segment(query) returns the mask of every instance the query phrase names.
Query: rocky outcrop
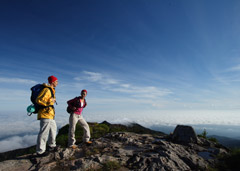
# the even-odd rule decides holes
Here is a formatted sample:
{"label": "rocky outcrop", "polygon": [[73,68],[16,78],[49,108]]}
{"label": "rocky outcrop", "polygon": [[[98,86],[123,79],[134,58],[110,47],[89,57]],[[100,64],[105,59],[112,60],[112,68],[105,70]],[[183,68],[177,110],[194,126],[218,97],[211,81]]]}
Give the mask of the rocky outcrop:
{"label": "rocky outcrop", "polygon": [[196,134],[194,130],[191,126],[177,125],[177,127],[175,129],[171,138],[172,138],[172,141],[179,143],[189,144],[190,143],[197,143],[198,141],[198,139]]}
{"label": "rocky outcrop", "polygon": [[[221,153],[228,153],[227,149],[214,143],[202,138],[196,138],[194,134],[190,134],[195,137],[188,137],[183,139],[185,143],[181,144],[182,139],[179,137],[182,135],[186,135],[186,131],[184,127],[184,133],[181,132],[181,127],[177,127],[172,136],[161,135],[139,134],[127,132],[120,132],[110,133],[100,138],[94,140],[92,145],[88,146],[84,144],[80,144],[78,149],[64,148],[60,148],[55,152],[50,153],[48,156],[40,158],[35,156],[35,154],[22,156],[15,160],[8,160],[0,163],[0,170],[46,170],[94,170],[106,168],[110,168],[113,170],[158,170],[164,171],[184,170],[206,170],[209,165],[213,165],[217,161],[216,156]],[[187,128],[187,132],[191,132],[189,128]]]}

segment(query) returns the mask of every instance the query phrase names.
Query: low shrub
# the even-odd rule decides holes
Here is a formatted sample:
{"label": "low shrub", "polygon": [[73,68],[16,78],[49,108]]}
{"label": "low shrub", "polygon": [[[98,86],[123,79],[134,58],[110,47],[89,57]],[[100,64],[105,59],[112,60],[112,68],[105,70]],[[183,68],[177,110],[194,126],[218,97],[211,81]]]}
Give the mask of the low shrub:
{"label": "low shrub", "polygon": [[105,163],[104,162],[102,169],[104,171],[111,171],[119,169],[121,166],[117,161],[109,161]]}

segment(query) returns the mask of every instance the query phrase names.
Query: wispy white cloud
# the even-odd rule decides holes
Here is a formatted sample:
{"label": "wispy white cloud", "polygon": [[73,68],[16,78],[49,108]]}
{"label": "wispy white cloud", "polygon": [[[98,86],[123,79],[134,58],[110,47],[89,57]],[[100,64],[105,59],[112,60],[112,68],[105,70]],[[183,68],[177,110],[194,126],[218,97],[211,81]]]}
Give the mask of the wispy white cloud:
{"label": "wispy white cloud", "polygon": [[233,82],[234,83],[240,82],[240,64],[239,64],[226,68],[222,68],[217,70],[211,69],[211,74],[213,78],[213,80],[224,85],[230,86]]}
{"label": "wispy white cloud", "polygon": [[156,87],[152,86],[130,86],[130,85],[126,87],[122,87],[112,88],[111,91],[126,93],[130,93],[131,94],[135,97],[140,97],[151,98],[155,98],[159,97],[166,96],[173,93],[173,92],[167,89],[160,89]]}
{"label": "wispy white cloud", "polygon": [[215,74],[214,76],[214,80],[225,85],[231,85],[231,83],[233,83],[240,82],[239,74],[231,74],[225,73],[221,73],[219,74]]}
{"label": "wispy white cloud", "polygon": [[128,84],[120,84],[120,87],[127,88],[128,88],[132,85]]}
{"label": "wispy white cloud", "polygon": [[103,73],[85,71],[83,72],[84,76],[80,78],[77,77],[73,79],[78,80],[86,80],[90,82],[95,82],[93,83],[98,84],[102,87],[99,87],[103,89],[108,89],[109,91],[121,93],[125,93],[129,94],[133,97],[155,98],[166,96],[173,93],[172,91],[168,89],[160,88],[152,86],[139,86],[133,85],[129,83],[125,83],[121,80],[112,78],[111,76],[102,74]]}
{"label": "wispy white cloud", "polygon": [[87,80],[93,82],[98,82],[100,84],[107,85],[111,85],[118,84],[120,81],[116,79],[114,79],[109,76],[105,75],[101,73],[93,72],[86,71],[82,72],[84,73]]}
{"label": "wispy white cloud", "polygon": [[103,77],[104,76],[100,73],[92,72],[84,71],[83,73],[87,75],[87,79],[90,81],[94,82],[98,81],[102,81]]}
{"label": "wispy white cloud", "polygon": [[14,89],[3,88],[1,89],[0,90],[1,97],[0,95],[0,101],[4,101],[3,102],[7,100],[11,100],[15,102],[16,101],[24,101],[26,99],[30,99],[30,88],[29,91],[16,89],[12,90]]}
{"label": "wispy white cloud", "polygon": [[227,69],[226,71],[240,71],[240,64],[233,66]]}
{"label": "wispy white cloud", "polygon": [[17,84],[15,83],[20,84],[36,84],[37,82],[32,80],[19,78],[10,78],[0,77],[0,83],[13,83]]}

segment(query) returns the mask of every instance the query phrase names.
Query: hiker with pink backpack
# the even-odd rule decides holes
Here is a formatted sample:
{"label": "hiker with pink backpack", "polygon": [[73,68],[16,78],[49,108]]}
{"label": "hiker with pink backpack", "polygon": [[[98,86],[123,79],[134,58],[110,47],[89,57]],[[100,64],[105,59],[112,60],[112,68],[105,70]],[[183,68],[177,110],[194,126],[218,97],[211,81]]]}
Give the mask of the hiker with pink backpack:
{"label": "hiker with pink backpack", "polygon": [[87,105],[86,99],[85,98],[87,95],[87,90],[82,90],[81,92],[81,96],[75,98],[68,101],[67,100],[68,108],[67,106],[67,111],[70,115],[69,120],[69,125],[68,142],[68,146],[74,149],[78,147],[75,144],[76,141],[75,136],[76,124],[78,123],[82,126],[84,130],[83,141],[84,142],[88,145],[89,145],[93,142],[90,141],[90,131],[88,123],[85,120],[82,115],[83,107],[84,109]]}

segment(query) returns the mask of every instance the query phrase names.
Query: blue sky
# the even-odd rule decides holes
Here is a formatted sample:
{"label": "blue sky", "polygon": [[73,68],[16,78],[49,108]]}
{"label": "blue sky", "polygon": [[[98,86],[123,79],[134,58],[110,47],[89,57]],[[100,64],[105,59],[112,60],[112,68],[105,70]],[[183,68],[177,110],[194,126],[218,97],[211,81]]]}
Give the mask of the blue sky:
{"label": "blue sky", "polygon": [[[0,68],[0,112],[3,119],[9,117],[9,112],[17,113],[21,118],[26,117],[26,108],[30,103],[30,89],[34,84],[46,82],[49,75],[55,75],[59,80],[59,85],[56,90],[58,104],[56,118],[67,118],[65,110],[67,100],[78,95],[83,88],[88,90],[87,100],[89,105],[85,112],[87,118],[91,120],[107,120],[113,116],[120,117],[124,115],[124,119],[136,118],[141,114],[147,116],[151,113],[155,119],[161,120],[161,113],[175,112],[177,117],[180,111],[197,111],[196,117],[201,119],[201,111],[211,111],[215,114],[219,111],[225,111],[221,115],[223,122],[217,122],[218,117],[211,117],[210,122],[206,116],[206,120],[197,119],[198,122],[211,123],[236,124],[240,123],[239,117],[233,118],[228,117],[240,109],[239,77],[240,73],[240,40],[239,36],[240,24],[240,2],[236,0],[229,1],[225,0],[185,0],[181,1],[173,0],[108,0],[54,1],[26,0],[22,1],[6,0],[0,2],[0,55],[1,59]],[[197,120],[193,116],[191,120]]]}

